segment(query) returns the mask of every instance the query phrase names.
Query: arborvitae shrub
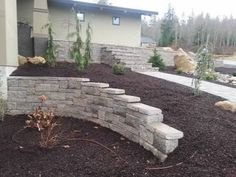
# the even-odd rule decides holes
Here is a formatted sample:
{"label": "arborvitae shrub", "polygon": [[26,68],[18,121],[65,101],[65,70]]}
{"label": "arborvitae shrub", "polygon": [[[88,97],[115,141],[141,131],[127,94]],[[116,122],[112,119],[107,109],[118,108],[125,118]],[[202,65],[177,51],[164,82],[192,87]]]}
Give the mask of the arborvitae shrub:
{"label": "arborvitae shrub", "polygon": [[158,50],[154,49],[154,55],[149,59],[149,63],[152,63],[152,67],[158,67],[160,71],[164,70],[165,68],[165,64],[162,58],[161,59],[161,55],[156,51]]}

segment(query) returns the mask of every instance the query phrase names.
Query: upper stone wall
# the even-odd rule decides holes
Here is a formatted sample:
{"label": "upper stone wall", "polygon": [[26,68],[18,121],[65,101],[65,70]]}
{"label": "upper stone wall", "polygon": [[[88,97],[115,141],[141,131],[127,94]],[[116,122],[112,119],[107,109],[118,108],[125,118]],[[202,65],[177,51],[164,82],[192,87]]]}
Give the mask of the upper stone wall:
{"label": "upper stone wall", "polygon": [[[118,49],[122,49],[124,48],[129,50],[135,53],[140,56],[143,61],[147,63],[149,59],[153,54],[153,49],[150,48],[134,47],[121,46],[113,45],[101,44],[93,43],[92,46],[92,58],[94,63],[101,63],[102,55],[101,49],[105,47],[110,47]],[[73,62],[74,61],[70,59],[69,50],[72,44],[72,42],[60,40],[55,40],[56,44],[59,45],[59,55],[58,57],[60,61],[69,61]],[[161,55],[164,61],[167,66],[174,66],[174,57],[177,53],[178,52],[174,51],[165,50],[161,48],[157,48],[158,51]]]}
{"label": "upper stone wall", "polygon": [[141,145],[146,149],[150,151],[162,161],[166,159],[168,154],[174,151],[178,145],[178,139],[183,138],[183,133],[163,123],[163,115],[160,109],[140,103],[140,98],[135,96],[126,95],[125,90],[121,89],[110,88],[108,83],[98,83],[90,82],[88,78],[38,77],[8,77],[8,114],[14,115],[17,114],[30,114],[39,103],[38,96],[45,95],[48,99],[43,105],[43,109],[48,107],[54,110],[56,115],[63,116],[70,116],[94,122],[108,128]]}

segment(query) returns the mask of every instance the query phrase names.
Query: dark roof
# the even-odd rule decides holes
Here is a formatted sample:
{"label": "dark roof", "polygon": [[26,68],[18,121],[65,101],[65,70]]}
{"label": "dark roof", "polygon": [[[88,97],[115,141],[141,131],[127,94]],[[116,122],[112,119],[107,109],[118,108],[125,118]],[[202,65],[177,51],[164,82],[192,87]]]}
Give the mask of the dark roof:
{"label": "dark roof", "polygon": [[72,5],[75,4],[81,7],[88,8],[94,8],[102,10],[109,10],[119,12],[129,13],[143,15],[150,15],[148,16],[154,15],[158,15],[158,12],[154,11],[145,10],[137,9],[128,8],[120,7],[109,5],[105,5],[94,3],[83,2],[74,0],[49,0],[49,2],[53,2],[63,4],[68,4]]}

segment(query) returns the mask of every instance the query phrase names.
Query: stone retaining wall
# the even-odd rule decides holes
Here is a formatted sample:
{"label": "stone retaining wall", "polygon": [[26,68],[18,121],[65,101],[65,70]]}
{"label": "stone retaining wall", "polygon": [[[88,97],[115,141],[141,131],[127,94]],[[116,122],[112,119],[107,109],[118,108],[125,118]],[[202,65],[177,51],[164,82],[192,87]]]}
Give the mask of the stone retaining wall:
{"label": "stone retaining wall", "polygon": [[163,123],[163,115],[160,109],[140,103],[140,98],[134,96],[126,95],[125,90],[121,89],[110,88],[108,83],[97,83],[91,82],[86,78],[66,78],[44,77],[8,77],[8,112],[10,115],[21,114],[30,114],[39,103],[38,96],[43,95],[48,96],[48,100],[44,103],[43,107],[49,107],[54,110],[56,115],[65,116],[72,116],[76,118],[83,119],[94,122],[104,127],[106,127],[141,145],[146,149],[150,151],[163,162],[166,159],[168,154],[172,152],[178,145],[178,139],[183,138],[183,133]]}
{"label": "stone retaining wall", "polygon": [[7,98],[7,78],[16,68],[17,67],[9,66],[0,66],[0,94],[3,98],[5,101]]}
{"label": "stone retaining wall", "polygon": [[[153,49],[149,48],[139,47],[134,47],[120,46],[105,44],[101,44],[93,43],[92,46],[93,55],[92,53],[93,62],[96,63],[101,63],[101,58],[102,56],[101,49],[105,47],[109,47],[118,48],[116,49],[124,48],[129,49],[133,51],[140,56],[143,60],[143,61],[148,62],[149,58],[153,55]],[[60,61],[72,61],[73,63],[73,60],[69,59],[70,57],[69,52],[68,52],[72,44],[72,42],[60,40],[56,40],[54,41],[59,47],[59,55],[58,57]],[[164,61],[167,66],[174,66],[174,56],[178,53],[175,51],[165,50],[162,48],[157,48],[158,51],[161,55]]]}

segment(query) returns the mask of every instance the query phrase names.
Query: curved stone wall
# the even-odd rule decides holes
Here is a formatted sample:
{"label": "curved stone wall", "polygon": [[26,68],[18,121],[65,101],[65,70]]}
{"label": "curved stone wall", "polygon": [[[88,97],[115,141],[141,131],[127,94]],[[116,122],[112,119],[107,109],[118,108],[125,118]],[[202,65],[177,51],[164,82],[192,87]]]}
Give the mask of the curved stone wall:
{"label": "curved stone wall", "polygon": [[83,119],[94,122],[102,126],[110,129],[139,144],[151,152],[162,161],[166,159],[168,154],[174,151],[178,145],[178,139],[183,138],[183,132],[175,129],[163,123],[163,115],[161,110],[157,108],[142,104],[140,98],[135,96],[126,95],[123,89],[110,88],[108,83],[100,83],[90,82],[88,78],[36,77],[8,77],[8,113],[12,115],[19,114],[30,114],[38,104],[38,96],[43,95],[48,96],[48,100],[42,106],[49,107],[54,110],[56,115],[65,116],[72,116],[76,118]]}

